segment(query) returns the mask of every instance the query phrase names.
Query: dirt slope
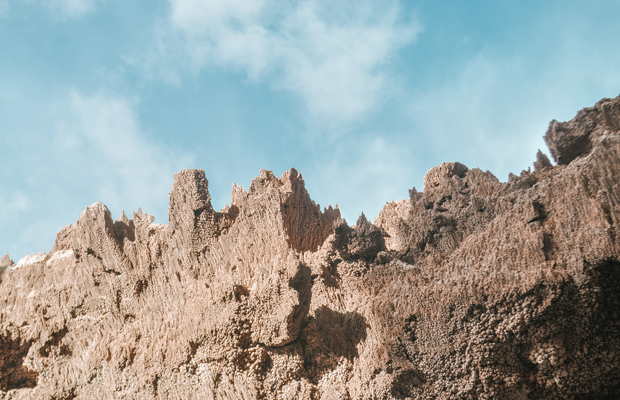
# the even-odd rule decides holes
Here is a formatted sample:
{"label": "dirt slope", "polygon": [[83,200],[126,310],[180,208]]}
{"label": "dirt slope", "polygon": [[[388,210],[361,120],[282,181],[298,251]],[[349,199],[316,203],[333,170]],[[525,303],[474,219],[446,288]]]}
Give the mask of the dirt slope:
{"label": "dirt slope", "polygon": [[332,207],[321,211],[306,191],[302,177],[293,168],[279,178],[263,170],[248,189],[233,187],[231,206],[217,213],[212,207],[204,170],[186,170],[176,174],[170,197],[169,225],[153,224],[153,218],[141,211],[115,221],[101,202],[86,208],[77,222],[62,229],[51,252],[31,255],[14,264],[7,255],[0,260],[0,398],[15,399],[616,399],[620,393],[620,98],[603,100],[566,123],[552,121],[545,138],[557,165],[538,153],[534,171],[524,171],[503,184],[490,173],[449,162],[427,172],[422,193],[412,189],[409,199],[387,204],[372,225],[363,215],[350,227]]}

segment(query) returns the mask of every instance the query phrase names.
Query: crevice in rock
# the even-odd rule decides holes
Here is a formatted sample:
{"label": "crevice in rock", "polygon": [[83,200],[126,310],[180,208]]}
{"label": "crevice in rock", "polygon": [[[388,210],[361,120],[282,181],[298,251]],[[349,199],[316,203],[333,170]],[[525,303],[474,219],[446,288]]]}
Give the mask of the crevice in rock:
{"label": "crevice in rock", "polygon": [[38,373],[29,369],[23,365],[24,359],[33,343],[33,340],[25,341],[19,337],[15,337],[13,333],[6,330],[4,334],[0,334],[0,390],[7,391],[15,389],[34,388],[38,382]]}

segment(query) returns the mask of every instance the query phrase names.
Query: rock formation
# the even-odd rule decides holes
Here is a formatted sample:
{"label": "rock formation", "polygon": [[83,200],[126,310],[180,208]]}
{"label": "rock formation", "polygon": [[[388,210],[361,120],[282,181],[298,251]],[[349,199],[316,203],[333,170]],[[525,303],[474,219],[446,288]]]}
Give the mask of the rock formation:
{"label": "rock formation", "polygon": [[545,137],[556,165],[539,151],[534,168],[502,183],[490,173],[455,162],[434,167],[425,176],[423,193],[412,188],[409,199],[387,204],[372,224],[362,215],[353,227],[341,219],[338,208],[321,210],[306,192],[301,174],[292,169],[278,178],[266,170],[253,180],[248,191],[233,185],[231,205],[218,212],[213,209],[204,170],[186,170],[176,174],[170,197],[169,225],[153,224],[153,218],[139,210],[129,220],[125,214],[113,222],[110,211],[100,202],[86,208],[77,222],[62,229],[51,252],[28,256],[15,265],[6,254],[0,263],[0,398],[11,399],[595,399],[620,397],[620,98],[603,100],[566,123],[552,122]]}

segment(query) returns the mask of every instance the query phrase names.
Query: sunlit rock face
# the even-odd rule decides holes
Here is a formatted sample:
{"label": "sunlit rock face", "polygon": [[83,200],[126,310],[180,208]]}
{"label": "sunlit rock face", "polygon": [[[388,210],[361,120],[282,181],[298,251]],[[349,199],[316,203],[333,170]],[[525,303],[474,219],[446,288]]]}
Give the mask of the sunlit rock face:
{"label": "sunlit rock face", "polygon": [[7,254],[0,260],[0,399],[552,399],[617,398],[620,390],[620,99],[605,99],[565,123],[552,122],[545,137],[557,166],[539,151],[534,168],[501,183],[494,175],[453,161],[430,169],[424,180],[424,191],[411,190],[409,199],[387,204],[372,224],[363,214],[353,227],[341,218],[338,208],[322,209],[311,200],[301,175],[293,168],[278,178],[270,171],[261,171],[247,191],[234,185],[230,205],[218,212],[213,209],[204,170],[187,170],[176,173],[170,197],[169,224],[153,224],[153,218],[141,211],[114,221],[106,206],[98,202],[86,208],[77,222],[62,229],[50,253],[36,253],[14,263]]}

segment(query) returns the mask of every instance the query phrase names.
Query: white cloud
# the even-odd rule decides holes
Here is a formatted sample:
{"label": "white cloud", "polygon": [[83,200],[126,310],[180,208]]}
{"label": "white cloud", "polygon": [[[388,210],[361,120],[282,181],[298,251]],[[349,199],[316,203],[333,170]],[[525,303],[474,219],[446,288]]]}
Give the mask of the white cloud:
{"label": "white cloud", "polygon": [[[45,7],[55,16],[61,18],[78,19],[94,11],[97,3],[104,0],[21,0],[22,2],[32,4],[40,4]],[[0,14],[2,14],[3,5],[4,3],[7,10],[8,8],[8,0],[0,0]]]}
{"label": "white cloud", "polygon": [[70,170],[74,178],[82,181],[86,190],[93,191],[95,199],[106,204],[116,216],[123,209],[129,213],[140,207],[166,221],[167,194],[171,187],[174,173],[188,166],[191,161],[191,156],[179,154],[163,145],[151,142],[142,130],[135,115],[134,104],[125,99],[102,95],[87,96],[74,92],[70,97],[66,114],[61,116],[57,126],[56,149],[64,160],[64,170]]}
{"label": "white cloud", "polygon": [[5,15],[8,13],[9,9],[9,5],[8,0],[0,0],[0,17]]}
{"label": "white cloud", "polygon": [[8,252],[14,260],[38,251],[48,251],[53,245],[57,233],[62,227],[77,221],[83,208],[99,200],[107,205],[116,219],[124,209],[129,217],[140,207],[145,212],[155,216],[158,222],[167,222],[168,194],[172,186],[174,173],[193,166],[192,157],[185,152],[178,151],[157,140],[140,122],[138,111],[139,103],[112,93],[87,95],[82,92],[69,92],[59,96],[48,92],[22,90],[22,92],[2,91],[0,97],[10,107],[0,126],[7,134],[0,138],[5,148],[0,177],[0,253]]}
{"label": "white cloud", "polygon": [[66,16],[70,18],[77,18],[81,17],[86,14],[92,12],[95,8],[97,0],[47,0],[46,3],[54,11]]}
{"label": "white cloud", "polygon": [[580,41],[573,38],[588,37],[588,31],[575,30],[574,25],[562,24],[569,27],[563,43],[551,46],[543,52],[530,54],[519,52],[508,54],[503,50],[489,46],[471,58],[453,76],[448,76],[443,85],[434,87],[412,99],[407,112],[411,119],[412,133],[420,137],[420,145],[436,160],[433,164],[448,161],[460,161],[471,167],[478,167],[491,170],[500,180],[507,180],[509,173],[519,174],[521,170],[532,167],[537,149],[548,153],[543,137],[551,120],[571,120],[581,108],[591,106],[602,97],[616,96],[620,84],[617,52],[604,52],[586,40]]}
{"label": "white cloud", "polygon": [[30,205],[30,201],[26,195],[20,191],[10,193],[6,194],[0,193],[0,209],[3,210],[3,214],[7,216],[10,214],[27,210]]}
{"label": "white cloud", "polygon": [[254,23],[261,13],[266,4],[266,0],[259,0],[250,2],[243,0],[229,0],[225,1],[217,0],[213,1],[193,0],[169,0],[172,8],[171,19],[174,24],[181,27],[185,30],[192,33],[201,33],[207,30],[221,29],[224,26],[230,25],[234,21],[238,21],[244,25]]}
{"label": "white cloud", "polygon": [[355,224],[360,214],[364,212],[367,218],[372,221],[387,202],[408,199],[408,191],[415,185],[414,179],[423,175],[425,171],[416,171],[409,148],[398,140],[381,134],[358,137],[355,143],[343,142],[334,145],[310,166],[301,170],[312,198],[324,207],[338,203],[341,213],[350,225]]}
{"label": "white cloud", "polygon": [[507,180],[509,172],[519,174],[522,170],[532,166],[537,149],[546,150],[542,137],[553,115],[548,104],[550,98],[545,98],[535,87],[526,88],[517,84],[523,77],[521,66],[517,59],[498,59],[479,54],[464,65],[462,69],[442,86],[434,88],[414,99],[408,111],[412,122],[412,131],[419,139],[418,145],[431,157],[426,156],[429,168],[442,162],[461,161],[471,168],[489,169],[501,180]]}
{"label": "white cloud", "polygon": [[337,0],[282,1],[262,0],[250,2],[239,0],[169,0],[171,8],[169,26],[159,28],[157,48],[143,62],[147,71],[159,70],[160,75],[172,82],[177,81],[169,60],[172,56],[176,63],[184,63],[196,73],[209,64],[242,72],[253,82],[267,82],[276,88],[288,91],[300,99],[312,117],[319,117],[331,124],[353,121],[371,110],[382,100],[389,82],[385,68],[394,54],[400,49],[413,41],[421,28],[410,16],[404,17],[398,0]]}

